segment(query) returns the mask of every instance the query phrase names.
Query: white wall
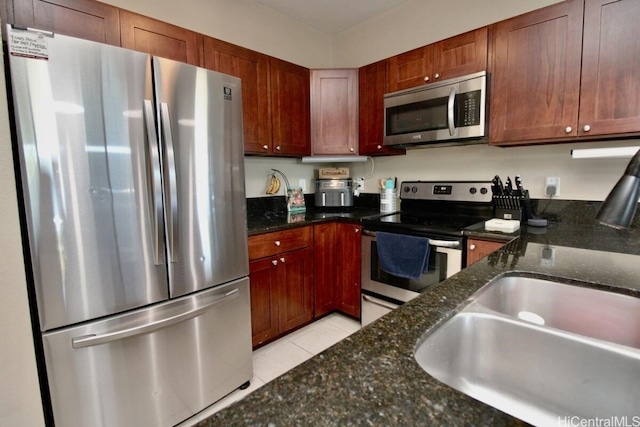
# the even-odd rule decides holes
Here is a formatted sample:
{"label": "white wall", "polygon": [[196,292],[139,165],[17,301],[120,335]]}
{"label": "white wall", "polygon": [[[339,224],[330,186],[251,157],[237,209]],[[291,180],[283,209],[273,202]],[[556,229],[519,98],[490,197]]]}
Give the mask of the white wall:
{"label": "white wall", "polygon": [[[25,271],[23,262],[14,173],[5,86],[4,67],[0,67],[0,222],[0,245],[2,252],[0,259],[0,271],[2,294],[0,304],[0,424],[8,426],[42,426],[44,423],[37,376],[27,297]],[[0,64],[3,55],[0,51]]]}
{"label": "white wall", "polygon": [[[497,173],[505,183],[507,176],[521,175],[525,189],[529,190],[532,198],[545,198],[545,176],[557,176],[561,177],[558,197],[553,198],[573,200],[603,200],[624,171],[629,159],[571,159],[571,149],[599,147],[605,145],[623,146],[628,145],[640,146],[640,140],[603,143],[587,143],[561,144],[527,147],[516,147],[502,148],[485,145],[419,149],[413,150],[406,156],[398,156],[375,158],[375,171],[372,179],[365,181],[365,192],[378,192],[376,182],[380,178],[397,176],[398,180],[491,180]],[[367,176],[372,168],[370,164],[351,164],[352,177]]]}
{"label": "white wall", "polygon": [[331,36],[327,35],[301,24],[282,14],[250,0],[101,0],[106,3],[166,22],[186,28],[191,30],[310,68],[319,68],[328,67],[331,62]]}

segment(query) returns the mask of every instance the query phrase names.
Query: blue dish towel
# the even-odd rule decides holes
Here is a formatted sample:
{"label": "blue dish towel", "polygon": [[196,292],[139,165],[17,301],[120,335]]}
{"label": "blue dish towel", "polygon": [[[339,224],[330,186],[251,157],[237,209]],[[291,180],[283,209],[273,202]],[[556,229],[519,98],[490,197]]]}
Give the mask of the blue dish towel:
{"label": "blue dish towel", "polygon": [[393,233],[377,232],[376,235],[378,255],[381,269],[386,272],[395,276],[416,280],[418,280],[423,272],[427,272],[430,247],[428,238],[405,235]]}

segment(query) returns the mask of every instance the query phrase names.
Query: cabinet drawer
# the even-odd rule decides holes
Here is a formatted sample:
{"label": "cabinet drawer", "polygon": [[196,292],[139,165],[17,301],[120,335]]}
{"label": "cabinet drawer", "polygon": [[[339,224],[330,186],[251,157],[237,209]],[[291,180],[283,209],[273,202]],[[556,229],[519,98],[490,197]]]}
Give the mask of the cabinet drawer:
{"label": "cabinet drawer", "polygon": [[257,259],[310,246],[312,243],[312,227],[308,226],[284,231],[268,233],[249,237],[248,242],[250,260]]}

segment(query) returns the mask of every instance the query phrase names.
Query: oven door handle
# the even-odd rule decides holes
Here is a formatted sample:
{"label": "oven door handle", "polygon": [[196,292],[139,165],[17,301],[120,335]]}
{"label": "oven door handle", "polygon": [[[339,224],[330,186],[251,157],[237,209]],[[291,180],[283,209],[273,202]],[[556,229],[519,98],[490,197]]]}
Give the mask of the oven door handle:
{"label": "oven door handle", "polygon": [[456,248],[460,246],[460,242],[459,241],[455,241],[437,240],[429,239],[430,246],[434,246],[448,248]]}
{"label": "oven door handle", "polygon": [[[457,248],[460,246],[460,242],[456,240],[454,241],[441,240],[429,239],[429,244],[432,246],[448,248]],[[366,236],[374,237],[375,238],[376,237],[376,233],[368,230],[362,230],[362,234]]]}
{"label": "oven door handle", "polygon": [[365,301],[370,303],[387,309],[393,310],[397,308],[398,308],[398,306],[394,304],[386,303],[378,299],[374,299],[364,294],[362,294],[362,299]]}

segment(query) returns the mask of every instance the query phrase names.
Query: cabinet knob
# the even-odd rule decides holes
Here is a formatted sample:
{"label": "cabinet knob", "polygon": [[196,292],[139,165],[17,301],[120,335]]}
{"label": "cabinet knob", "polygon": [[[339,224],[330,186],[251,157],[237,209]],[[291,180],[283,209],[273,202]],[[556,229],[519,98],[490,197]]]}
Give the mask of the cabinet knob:
{"label": "cabinet knob", "polygon": [[469,247],[469,250],[474,250],[476,249],[476,245],[475,244],[471,244]]}
{"label": "cabinet knob", "polygon": [[569,134],[570,133],[572,132],[572,127],[568,126],[565,129],[565,133]]}
{"label": "cabinet knob", "polygon": [[282,243],[278,240],[274,242],[275,246],[279,247],[281,244]]}
{"label": "cabinet knob", "polygon": [[278,152],[279,150],[280,152],[281,148],[279,145],[275,147]]}
{"label": "cabinet knob", "polygon": [[262,147],[264,150],[268,150],[268,145],[264,144],[266,145],[262,145],[264,146]]}
{"label": "cabinet knob", "polygon": [[274,266],[278,264],[278,261],[276,260],[272,260],[272,263]]}
{"label": "cabinet knob", "polygon": [[425,76],[424,79],[425,82],[428,82],[429,81],[429,77],[427,76]]}
{"label": "cabinet knob", "polygon": [[350,152],[354,152],[355,150],[352,146],[349,150]]}
{"label": "cabinet knob", "polygon": [[584,125],[583,130],[585,132],[589,132],[591,128],[590,125],[586,124],[588,125]]}
{"label": "cabinet knob", "polygon": [[436,73],[434,76],[435,79],[438,79],[440,77],[439,73]]}
{"label": "cabinet knob", "polygon": [[280,262],[284,263],[285,262],[285,258],[283,257],[281,257],[280,260]]}
{"label": "cabinet knob", "polygon": [[382,147],[381,145],[377,145],[377,149],[379,150],[383,148]]}
{"label": "cabinet knob", "polygon": [[354,231],[355,233],[359,233],[360,229],[358,228],[357,227]]}

